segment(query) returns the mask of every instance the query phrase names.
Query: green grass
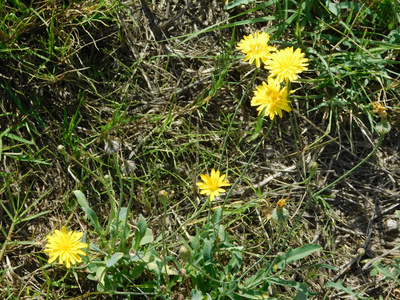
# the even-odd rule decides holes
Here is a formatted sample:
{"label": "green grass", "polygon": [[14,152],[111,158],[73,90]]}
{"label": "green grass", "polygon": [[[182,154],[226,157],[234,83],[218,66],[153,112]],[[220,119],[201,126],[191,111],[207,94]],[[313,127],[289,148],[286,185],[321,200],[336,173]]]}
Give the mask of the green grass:
{"label": "green grass", "polygon": [[[210,5],[207,9],[194,0],[190,7],[172,1],[168,10],[164,3],[108,1],[0,1],[0,150],[1,250],[0,294],[5,299],[209,299],[341,299],[349,295],[358,299],[395,299],[393,292],[399,285],[398,252],[385,253],[400,243],[396,234],[383,226],[388,219],[398,219],[398,167],[399,101],[400,7],[397,1],[358,1],[337,3],[329,1],[235,1]],[[273,121],[260,117],[250,103],[255,87],[267,80],[268,72],[242,61],[243,57],[235,48],[241,38],[261,29],[271,35],[271,44],[279,48],[289,46],[300,47],[310,61],[309,69],[292,85],[291,111]],[[83,240],[90,245],[81,263],[67,270],[62,264],[47,264],[46,237],[62,227],[84,233]],[[212,168],[220,170],[232,184],[225,193],[210,203],[197,187],[201,174],[209,174]],[[375,102],[387,108],[387,118],[381,118],[373,111]],[[276,202],[287,197],[287,203],[283,211],[276,210]],[[158,20],[149,23],[147,7]]]}

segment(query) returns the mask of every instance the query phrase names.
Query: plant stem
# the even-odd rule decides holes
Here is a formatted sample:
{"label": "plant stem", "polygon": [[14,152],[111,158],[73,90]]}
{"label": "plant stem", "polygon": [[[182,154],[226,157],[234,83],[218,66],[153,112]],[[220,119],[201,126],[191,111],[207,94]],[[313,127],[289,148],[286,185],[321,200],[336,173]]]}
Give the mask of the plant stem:
{"label": "plant stem", "polygon": [[5,251],[9,242],[11,241],[11,237],[14,230],[14,228],[16,224],[17,216],[15,216],[14,219],[11,224],[10,228],[8,232],[7,237],[2,246],[0,253],[0,261],[1,263],[3,256],[4,258]]}
{"label": "plant stem", "polygon": [[242,103],[246,97],[250,88],[252,87],[255,80],[257,76],[258,72],[258,68],[257,67],[250,82],[242,96],[231,119],[231,121],[227,129],[223,145],[219,163],[218,164],[218,168],[219,170],[222,163],[223,155],[223,154],[226,148],[227,142],[229,138],[230,134],[230,131],[232,127],[236,116],[240,108]]}
{"label": "plant stem", "polygon": [[[278,234],[274,242],[266,253],[259,258],[259,260],[252,264],[237,280],[237,282],[240,282],[247,274],[249,272],[262,261],[264,260],[264,259],[275,246],[278,242],[282,233],[283,229],[283,226],[284,222],[280,222]],[[271,268],[272,266],[272,262],[270,266],[268,269],[268,272]],[[248,288],[250,288],[249,286]]]}
{"label": "plant stem", "polygon": [[306,181],[307,185],[308,183],[307,189],[308,195],[309,193],[309,198],[306,204],[300,213],[292,227],[281,246],[280,251],[284,251],[283,250],[292,233],[297,226],[297,225],[300,221],[302,216],[307,209],[312,199],[313,199],[327,189],[346,177],[350,174],[357,168],[370,158],[377,150],[381,144],[384,138],[384,134],[380,135],[380,139],[377,144],[371,152],[370,154],[354,167],[336,180],[313,195],[312,192],[310,188],[309,187],[309,183],[312,177],[311,173],[310,176]]}
{"label": "plant stem", "polygon": [[[209,201],[209,199],[208,197],[206,201],[203,205],[196,213],[189,218],[176,230],[170,235],[169,236],[164,238],[164,242],[165,242],[170,239],[182,229],[180,228],[186,225],[199,216],[205,209],[208,205]],[[154,245],[155,248],[158,245]]]}
{"label": "plant stem", "polygon": [[324,191],[331,187],[346,177],[365,162],[377,151],[384,139],[385,134],[381,134],[380,138],[377,144],[367,157],[366,157],[359,163],[336,180],[320,190],[312,196],[314,197],[319,195]]}

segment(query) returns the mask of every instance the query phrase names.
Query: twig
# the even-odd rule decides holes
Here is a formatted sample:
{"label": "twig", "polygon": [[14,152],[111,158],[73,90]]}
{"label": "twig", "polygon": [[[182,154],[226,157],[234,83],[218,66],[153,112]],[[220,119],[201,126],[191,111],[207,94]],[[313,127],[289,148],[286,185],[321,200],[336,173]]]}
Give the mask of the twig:
{"label": "twig", "polygon": [[296,166],[294,165],[289,167],[288,167],[279,172],[276,173],[272,175],[260,182],[254,185],[253,184],[253,188],[257,189],[255,188],[261,187],[265,185],[276,178],[282,175],[283,175],[284,172],[288,172],[292,171],[296,169]]}
{"label": "twig", "polygon": [[362,271],[364,271],[368,269],[374,262],[400,249],[400,245],[379,256],[372,259],[367,263],[363,266]]}
{"label": "twig", "polygon": [[335,282],[344,274],[348,271],[351,267],[359,258],[359,256],[352,258],[350,261],[339,267],[339,272],[337,274],[331,281]]}

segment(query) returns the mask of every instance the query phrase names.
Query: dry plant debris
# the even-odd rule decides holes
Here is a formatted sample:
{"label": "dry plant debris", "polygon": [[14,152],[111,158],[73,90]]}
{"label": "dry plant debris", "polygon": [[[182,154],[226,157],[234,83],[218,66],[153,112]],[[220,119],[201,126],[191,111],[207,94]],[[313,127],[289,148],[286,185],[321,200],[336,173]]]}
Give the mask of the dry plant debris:
{"label": "dry plant debris", "polygon": [[[224,300],[230,289],[238,288],[243,293],[263,271],[274,279],[257,298],[292,299],[305,289],[315,299],[399,299],[399,179],[399,98],[399,7],[397,1],[378,1],[314,4],[295,1],[233,1],[228,4],[221,1],[176,0],[146,1],[10,1],[0,0],[0,191],[1,297],[5,299],[185,299],[205,297],[199,286],[215,294],[220,286],[214,283],[239,279],[249,286],[233,287],[223,284]],[[48,235],[64,226],[84,236],[89,248],[79,264],[68,269],[48,263],[49,256],[44,252]],[[244,42],[261,37],[270,45],[267,52],[276,60],[250,54]],[[286,64],[290,55],[296,56],[297,69],[280,77],[282,57]],[[209,202],[196,185],[202,178],[205,183],[200,188],[210,197]],[[215,266],[201,264],[210,254]],[[310,255],[289,262],[300,251]],[[203,179],[209,171],[218,184]],[[216,280],[212,275],[224,273],[225,278]],[[277,98],[285,100],[282,105],[274,106]],[[271,83],[277,92],[270,98]],[[110,270],[121,276],[107,277]],[[288,286],[289,281],[299,284],[295,288]],[[247,52],[248,63],[240,51]]]}

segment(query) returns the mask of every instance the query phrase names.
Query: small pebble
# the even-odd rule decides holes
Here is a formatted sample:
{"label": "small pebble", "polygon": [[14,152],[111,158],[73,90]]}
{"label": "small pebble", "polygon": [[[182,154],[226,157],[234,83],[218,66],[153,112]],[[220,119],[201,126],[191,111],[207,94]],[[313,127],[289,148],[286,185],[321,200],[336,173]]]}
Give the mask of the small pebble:
{"label": "small pebble", "polygon": [[397,221],[393,219],[389,219],[387,220],[386,221],[386,228],[387,232],[394,232],[398,230],[399,225]]}

